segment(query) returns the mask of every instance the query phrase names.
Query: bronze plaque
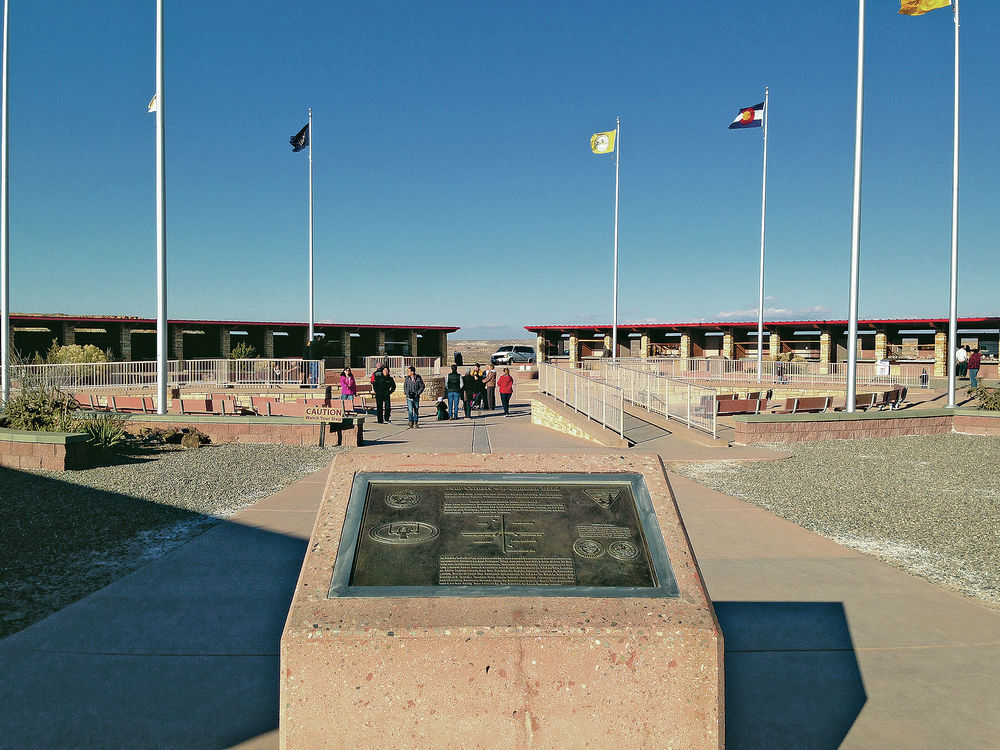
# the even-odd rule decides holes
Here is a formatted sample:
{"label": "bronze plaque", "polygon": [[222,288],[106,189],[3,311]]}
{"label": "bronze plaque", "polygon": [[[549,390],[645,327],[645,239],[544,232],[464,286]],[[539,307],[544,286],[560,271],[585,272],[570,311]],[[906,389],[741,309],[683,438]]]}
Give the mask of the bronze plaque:
{"label": "bronze plaque", "polygon": [[[404,595],[368,587],[403,588],[418,595],[440,595],[445,588],[541,587],[557,589],[659,589],[663,578],[668,587],[675,584],[643,481],[638,475],[484,475],[370,474],[357,477],[330,595]],[[650,551],[651,522],[658,554]]]}

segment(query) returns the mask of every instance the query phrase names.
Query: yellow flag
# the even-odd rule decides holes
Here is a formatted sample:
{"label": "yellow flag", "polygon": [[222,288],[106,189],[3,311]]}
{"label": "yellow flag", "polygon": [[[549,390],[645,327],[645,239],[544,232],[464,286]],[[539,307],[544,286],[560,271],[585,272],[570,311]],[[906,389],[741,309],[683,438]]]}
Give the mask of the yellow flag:
{"label": "yellow flag", "polygon": [[592,151],[596,154],[604,154],[614,152],[615,144],[616,131],[597,133],[592,136],[591,141],[591,145]]}
{"label": "yellow flag", "polygon": [[932,10],[949,6],[951,0],[901,0],[901,6],[898,14],[913,16],[921,15]]}

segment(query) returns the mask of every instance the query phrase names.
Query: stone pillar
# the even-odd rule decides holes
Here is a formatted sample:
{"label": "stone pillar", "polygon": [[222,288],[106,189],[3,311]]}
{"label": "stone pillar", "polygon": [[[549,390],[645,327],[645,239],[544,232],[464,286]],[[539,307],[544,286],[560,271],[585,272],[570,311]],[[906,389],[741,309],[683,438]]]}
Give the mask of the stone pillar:
{"label": "stone pillar", "polygon": [[640,339],[640,358],[648,358],[649,356],[650,342],[648,334],[643,334]]}
{"label": "stone pillar", "polygon": [[62,324],[62,345],[71,345],[75,344],[75,327],[72,323],[64,322]]}
{"label": "stone pillar", "polygon": [[603,346],[605,352],[610,352],[612,357],[617,356],[617,353],[612,350],[613,343],[612,336],[609,334],[604,337],[604,341]]}
{"label": "stone pillar", "polygon": [[874,348],[875,346],[875,360],[887,359],[888,341],[887,333],[883,328],[881,330],[876,330]]}
{"label": "stone pillar", "polygon": [[227,359],[231,356],[232,347],[231,334],[227,327],[221,327],[219,332],[220,350],[221,357]]}
{"label": "stone pillar", "polygon": [[132,359],[131,348],[131,343],[132,329],[125,325],[121,325],[119,331],[119,344],[121,360],[128,361]]}
{"label": "stone pillar", "polygon": [[414,357],[418,356],[418,341],[417,335],[415,331],[411,331],[409,334],[410,356]]}
{"label": "stone pillar", "polygon": [[574,335],[570,335],[568,342],[568,349],[569,361],[574,363],[578,361],[579,356],[578,347],[578,338]]}
{"label": "stone pillar", "polygon": [[949,343],[947,333],[943,331],[936,331],[934,339],[934,362],[933,373],[935,377],[948,377],[948,371]]}
{"label": "stone pillar", "polygon": [[343,354],[345,358],[345,366],[350,367],[351,363],[351,343],[352,339],[350,335],[350,331],[346,329],[342,329],[340,333],[341,335],[341,339]]}
{"label": "stone pillar", "polygon": [[691,357],[691,336],[687,333],[682,333],[680,340],[680,358],[685,359]]}
{"label": "stone pillar", "polygon": [[274,358],[274,342],[273,329],[269,328],[265,328],[263,331],[263,340],[264,350],[263,354],[264,358]]}
{"label": "stone pillar", "polygon": [[721,355],[727,359],[733,359],[735,351],[735,338],[732,329],[724,331],[722,339],[722,348]]}
{"label": "stone pillar", "polygon": [[769,356],[775,360],[781,352],[781,340],[779,335],[772,331],[769,336]]}
{"label": "stone pillar", "polygon": [[386,334],[384,329],[379,329],[377,332],[377,355],[386,355]]}
{"label": "stone pillar", "polygon": [[182,326],[168,324],[168,334],[170,346],[172,353],[168,358],[180,360],[184,358],[183,347],[183,342],[184,336]]}
{"label": "stone pillar", "polygon": [[829,364],[831,360],[832,344],[832,338],[829,331],[823,331],[820,335],[819,362],[819,374],[829,374]]}
{"label": "stone pillar", "polygon": [[536,362],[540,363],[546,361],[546,339],[541,335],[536,335]]}
{"label": "stone pillar", "polygon": [[442,368],[448,367],[449,360],[447,332],[440,332],[440,347]]}

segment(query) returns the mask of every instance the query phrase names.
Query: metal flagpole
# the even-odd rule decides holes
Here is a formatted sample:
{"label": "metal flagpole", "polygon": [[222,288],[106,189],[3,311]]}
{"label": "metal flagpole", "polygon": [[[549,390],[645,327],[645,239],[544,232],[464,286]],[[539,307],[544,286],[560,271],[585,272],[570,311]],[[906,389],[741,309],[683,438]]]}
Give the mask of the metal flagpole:
{"label": "metal flagpole", "polygon": [[309,141],[309,262],[308,278],[309,284],[308,300],[309,304],[308,321],[308,345],[311,345],[314,339],[314,285],[313,262],[313,184],[312,151],[313,138],[312,127],[312,111],[309,107],[308,127]]}
{"label": "metal flagpole", "polygon": [[165,197],[165,134],[164,130],[165,114],[164,71],[163,51],[164,35],[163,25],[164,17],[163,0],[157,0],[156,84],[156,161],[157,183],[156,189],[157,265],[157,414],[166,414],[167,388],[167,340],[166,283],[166,220]]}
{"label": "metal flagpole", "polygon": [[613,310],[612,359],[616,361],[618,350],[618,233],[619,199],[619,163],[620,141],[620,118],[616,118],[615,152],[616,168],[615,203],[614,248],[613,293]]}
{"label": "metal flagpole", "polygon": [[859,0],[858,60],[857,70],[856,127],[854,169],[854,184],[852,218],[852,232],[849,309],[846,411],[850,413],[855,412],[857,360],[858,291],[860,242],[860,217],[861,195],[863,103],[865,0]]}
{"label": "metal flagpole", "polygon": [[959,181],[959,17],[958,0],[954,1],[954,94],[953,153],[953,176],[951,254],[950,299],[950,308],[948,346],[948,398],[947,407],[952,408],[956,407],[956,353],[958,345],[957,318],[958,268],[958,203]]}
{"label": "metal flagpole", "polygon": [[0,361],[0,406],[6,404],[10,394],[11,339],[10,316],[9,250],[8,127],[8,0],[4,0],[3,28],[2,75],[2,120],[0,120],[0,168],[2,172],[0,179],[0,236]]}
{"label": "metal flagpole", "polygon": [[763,134],[763,168],[760,255],[759,287],[758,323],[757,346],[757,360],[758,382],[762,380],[764,296],[765,229],[766,207],[767,148],[768,106],[768,87],[765,87]]}

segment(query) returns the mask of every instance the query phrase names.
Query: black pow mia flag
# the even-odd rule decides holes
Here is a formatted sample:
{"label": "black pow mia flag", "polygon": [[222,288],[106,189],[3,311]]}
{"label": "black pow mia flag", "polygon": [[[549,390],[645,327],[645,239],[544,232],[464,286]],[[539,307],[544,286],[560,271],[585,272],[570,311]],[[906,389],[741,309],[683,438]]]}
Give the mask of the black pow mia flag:
{"label": "black pow mia flag", "polygon": [[290,137],[289,141],[292,147],[293,152],[299,152],[309,146],[309,125],[307,124],[296,134]]}

